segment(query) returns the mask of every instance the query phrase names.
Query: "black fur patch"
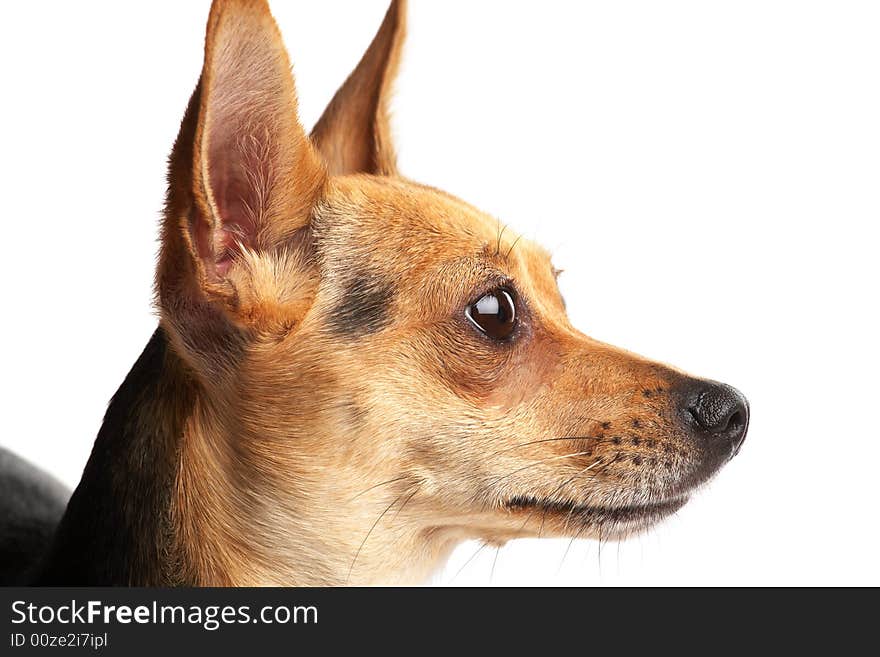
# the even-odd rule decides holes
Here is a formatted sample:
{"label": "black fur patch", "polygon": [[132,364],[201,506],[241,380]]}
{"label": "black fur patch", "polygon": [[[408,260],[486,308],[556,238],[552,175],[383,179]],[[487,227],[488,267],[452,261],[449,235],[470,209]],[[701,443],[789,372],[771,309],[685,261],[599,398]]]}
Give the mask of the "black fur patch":
{"label": "black fur patch", "polygon": [[376,276],[357,274],[346,286],[336,308],[333,309],[330,316],[329,325],[333,332],[354,337],[359,337],[377,332],[390,323],[390,307],[396,292],[394,285]]}
{"label": "black fur patch", "polygon": [[177,431],[144,425],[144,419],[166,412],[161,406],[168,389],[176,392],[175,407],[190,408],[192,399],[186,389],[174,385],[167,361],[167,339],[159,327],[110,403],[79,486],[74,492],[41,568],[30,583],[41,585],[161,585],[169,583],[162,569],[168,559],[165,540],[169,532],[166,524],[171,492],[176,475],[176,455]]}

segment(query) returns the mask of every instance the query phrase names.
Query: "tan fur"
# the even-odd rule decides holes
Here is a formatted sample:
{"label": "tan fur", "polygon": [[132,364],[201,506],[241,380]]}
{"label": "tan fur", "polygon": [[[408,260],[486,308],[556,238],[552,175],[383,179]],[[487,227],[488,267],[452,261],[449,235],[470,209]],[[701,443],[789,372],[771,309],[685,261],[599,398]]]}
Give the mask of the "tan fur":
{"label": "tan fur", "polygon": [[392,85],[398,69],[405,36],[406,14],[406,2],[391,2],[380,29],[357,67],[337,92],[312,132],[311,138],[322,155],[332,175],[363,173],[392,176],[397,174],[396,155],[392,139],[388,107],[392,91]]}
{"label": "tan fur", "polygon": [[[174,149],[157,284],[161,323],[197,391],[194,409],[184,424],[171,519],[177,578],[199,584],[355,584],[419,582],[432,573],[460,540],[474,538],[499,543],[515,537],[543,535],[592,536],[626,535],[654,519],[589,523],[551,510],[519,509],[509,503],[519,496],[616,508],[684,497],[683,473],[696,461],[695,450],[674,426],[668,392],[682,374],[588,338],[569,325],[548,253],[463,201],[398,176],[388,120],[388,100],[404,32],[405,2],[394,1],[367,54],[334,98],[309,140],[297,120],[294,79],[277,29],[264,1],[215,0],[208,24],[204,69]],[[464,317],[464,307],[502,280],[515,284],[523,303],[520,339],[500,347],[477,333]],[[334,328],[345,309],[357,303],[352,291],[390,289],[381,328],[347,332]],[[224,227],[231,199],[219,200],[223,163],[231,159],[241,167],[229,173],[246,192],[245,226]]]}

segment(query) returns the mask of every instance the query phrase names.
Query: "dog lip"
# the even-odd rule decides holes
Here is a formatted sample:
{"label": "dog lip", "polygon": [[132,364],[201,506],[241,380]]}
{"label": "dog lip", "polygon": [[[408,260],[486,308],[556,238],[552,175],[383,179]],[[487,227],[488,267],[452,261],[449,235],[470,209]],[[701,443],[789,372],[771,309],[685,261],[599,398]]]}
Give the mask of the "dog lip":
{"label": "dog lip", "polygon": [[520,495],[510,499],[505,505],[510,511],[535,510],[577,517],[584,521],[591,522],[623,522],[641,520],[647,518],[661,518],[677,511],[688,501],[688,496],[685,495],[643,504],[616,506],[609,506],[580,504],[574,501],[558,501],[543,499],[528,495]]}

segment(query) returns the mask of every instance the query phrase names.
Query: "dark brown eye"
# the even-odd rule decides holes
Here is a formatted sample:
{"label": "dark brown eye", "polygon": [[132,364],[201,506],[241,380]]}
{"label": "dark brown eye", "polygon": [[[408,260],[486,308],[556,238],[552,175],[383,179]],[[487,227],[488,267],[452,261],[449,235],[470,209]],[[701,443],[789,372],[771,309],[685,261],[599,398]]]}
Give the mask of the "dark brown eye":
{"label": "dark brown eye", "polygon": [[507,340],[511,335],[516,325],[516,310],[512,292],[506,289],[500,288],[488,293],[467,307],[465,313],[469,320],[482,332],[495,340]]}

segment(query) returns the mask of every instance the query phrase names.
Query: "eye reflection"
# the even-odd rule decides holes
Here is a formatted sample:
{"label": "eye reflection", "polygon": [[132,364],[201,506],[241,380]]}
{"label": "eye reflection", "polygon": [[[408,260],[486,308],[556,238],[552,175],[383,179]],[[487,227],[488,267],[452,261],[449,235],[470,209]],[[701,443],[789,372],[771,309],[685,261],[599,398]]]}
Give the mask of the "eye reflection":
{"label": "eye reflection", "polygon": [[477,314],[482,315],[497,315],[501,312],[498,298],[493,295],[486,295],[476,302],[476,306]]}
{"label": "eye reflection", "polygon": [[516,308],[512,292],[504,288],[499,288],[486,294],[466,309],[465,314],[475,327],[483,333],[492,338],[501,341],[510,337],[516,325]]}

